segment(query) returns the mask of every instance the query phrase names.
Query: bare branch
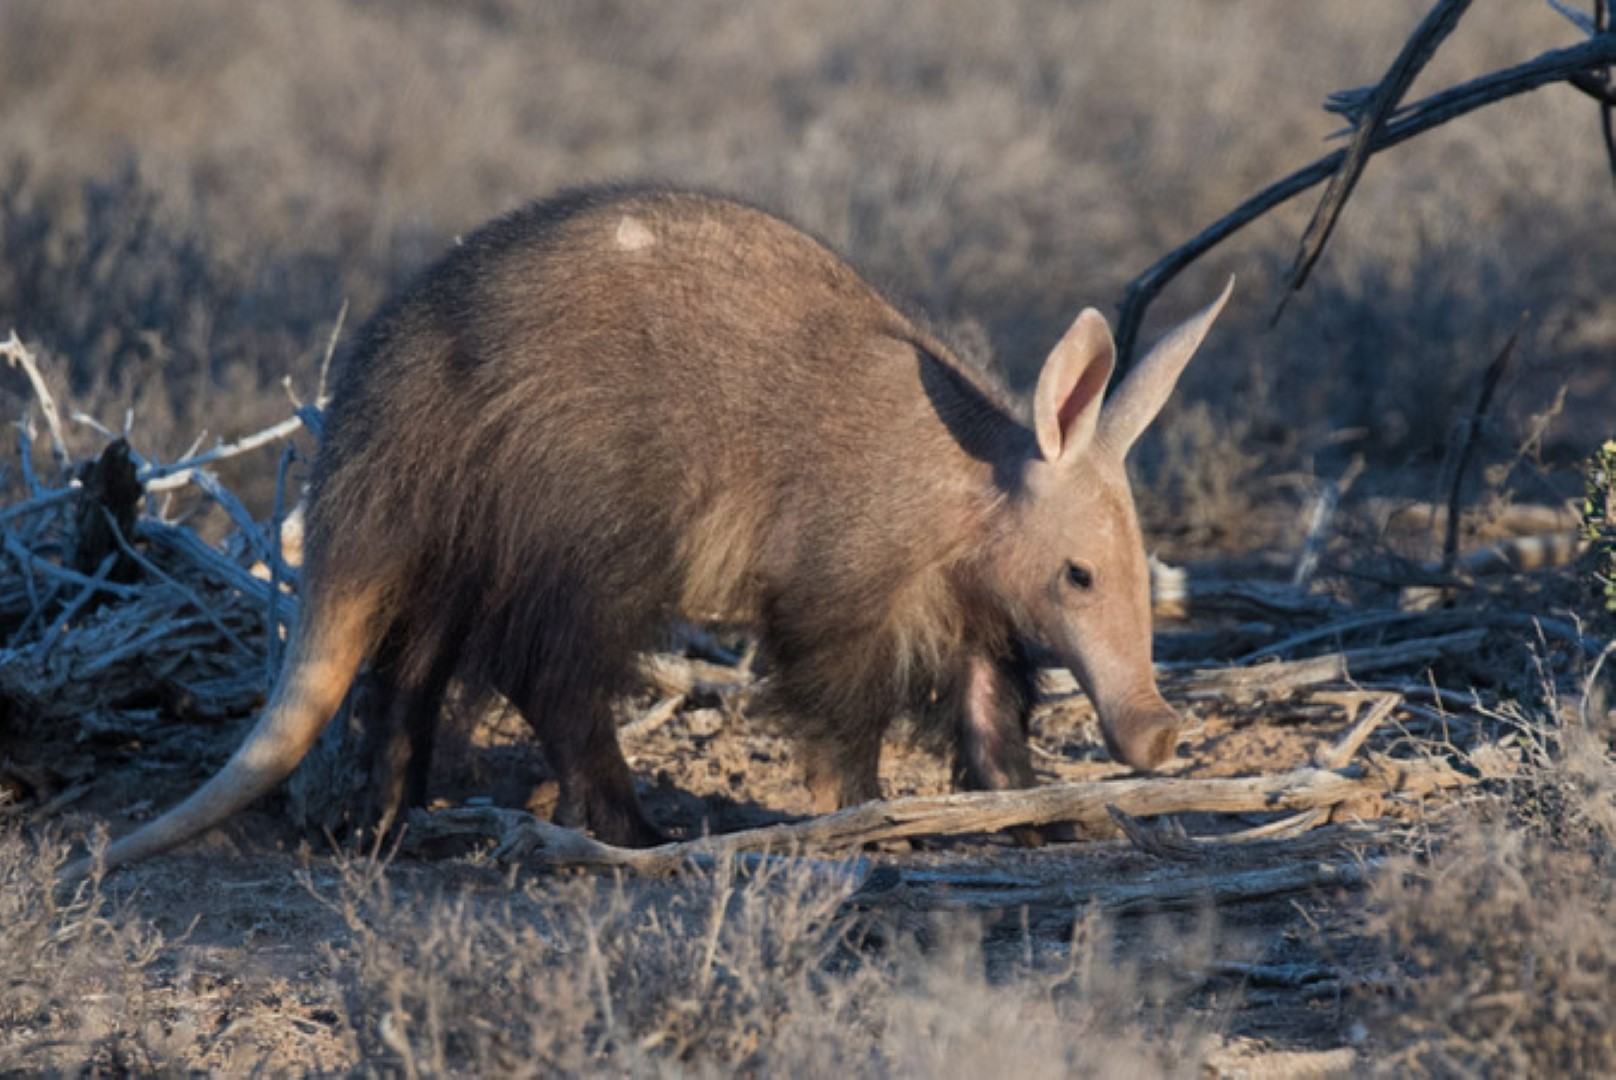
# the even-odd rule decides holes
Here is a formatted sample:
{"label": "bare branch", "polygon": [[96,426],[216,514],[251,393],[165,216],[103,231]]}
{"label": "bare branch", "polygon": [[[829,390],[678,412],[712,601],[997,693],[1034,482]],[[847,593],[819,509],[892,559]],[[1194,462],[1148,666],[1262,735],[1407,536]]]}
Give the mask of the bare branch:
{"label": "bare branch", "polygon": [[1452,573],[1457,563],[1462,485],[1480,430],[1502,377],[1509,364],[1526,321],[1524,313],[1500,351],[1485,371],[1474,411],[1467,421],[1462,444],[1454,463],[1448,500],[1448,509],[1441,567],[1443,573]]}
{"label": "bare branch", "polygon": [[349,310],[349,303],[345,298],[342,303],[324,352],[318,378],[315,403],[317,408],[323,409],[329,402],[328,375],[334,353]]}
{"label": "bare branch", "polygon": [[1588,36],[1594,36],[1603,30],[1595,20],[1586,13],[1569,5],[1562,0],[1547,0],[1550,7],[1569,20],[1575,26]]}
{"label": "bare branch", "polygon": [[162,570],[131,545],[110,513],[102,506],[102,512],[108,523],[110,534],[124,554],[149,575],[175,591],[194,607],[202,617],[214,625],[223,638],[245,655],[249,655],[252,651],[223,621],[218,613],[196,592]]}
{"label": "bare branch", "polygon": [[[1424,98],[1387,123],[1371,141],[1370,152],[1377,153],[1489,104],[1616,63],[1616,33],[1607,32],[1578,45],[1552,50],[1526,62],[1480,77]],[[1195,260],[1257,218],[1333,175],[1345,160],[1347,151],[1341,148],[1269,185],[1137,276],[1126,288],[1120,307],[1116,338],[1119,375],[1130,363],[1146,310],[1165,286]]]}
{"label": "bare branch", "polygon": [[288,444],[283,451],[278,465],[270,525],[270,546],[278,557],[269,560],[269,598],[266,615],[266,682],[272,685],[280,669],[282,648],[277,602],[280,598],[282,581],[281,534],[285,509],[285,488],[288,469],[296,455],[294,446]]}
{"label": "bare branch", "polygon": [[1306,859],[1278,864],[1231,870],[1221,867],[1194,871],[1172,866],[1167,872],[1144,880],[1065,880],[1027,884],[1012,882],[972,888],[902,882],[892,898],[920,910],[995,910],[1025,906],[1053,909],[1040,923],[1039,933],[1065,932],[1077,912],[1094,905],[1107,914],[1125,915],[1176,910],[1199,910],[1211,906],[1228,906],[1324,888],[1360,888],[1368,881],[1372,865],[1351,861],[1334,862]]}
{"label": "bare branch", "polygon": [[13,328],[6,341],[0,343],[0,356],[5,357],[12,367],[21,369],[26,376],[40,405],[51,438],[53,458],[59,471],[66,470],[71,461],[66,446],[59,412],[55,400],[45,383],[34,356],[20,340]]}
{"label": "bare branch", "polygon": [[1355,456],[1338,479],[1326,480],[1319,491],[1310,514],[1309,527],[1291,579],[1292,588],[1305,590],[1317,569],[1320,554],[1328,538],[1330,525],[1341,498],[1347,494],[1365,467],[1365,458],[1360,454]]}
{"label": "bare branch", "polygon": [[[1607,67],[1604,71],[1602,86],[1604,92],[1601,101],[1601,129],[1613,180],[1616,183],[1616,85],[1612,82],[1611,68]],[[1595,0],[1595,28],[1601,34],[1607,34],[1611,28],[1611,11],[1609,0]]]}
{"label": "bare branch", "polygon": [[1411,84],[1471,4],[1471,0],[1439,0],[1406,43],[1379,84],[1370,94],[1361,112],[1352,114],[1357,129],[1339,168],[1335,171],[1300,243],[1288,282],[1272,318],[1275,322],[1283,312],[1288,297],[1302,287],[1323,250],[1347,200],[1373,152],[1372,145]]}
{"label": "bare branch", "polygon": [[528,860],[539,864],[619,867],[653,875],[678,871],[693,858],[718,858],[745,852],[818,853],[854,850],[865,844],[904,838],[1000,832],[1020,826],[1071,822],[1090,831],[1110,831],[1114,810],[1135,817],[1192,812],[1273,812],[1327,807],[1365,796],[1406,791],[1421,793],[1469,780],[1447,769],[1441,777],[1427,775],[1431,768],[1409,763],[1401,770],[1377,769],[1362,777],[1324,769],[1304,768],[1277,775],[1233,779],[1139,778],[1068,783],[1021,790],[910,797],[865,803],[821,817],[637,850],[603,844],[520,811],[482,807],[411,814],[410,828],[434,836],[490,833],[498,838],[497,857]]}
{"label": "bare branch", "polygon": [[229,444],[222,444],[198,455],[165,465],[149,466],[141,472],[140,478],[147,491],[164,491],[184,486],[192,480],[194,472],[204,466],[242,454],[288,437],[305,425],[300,415],[294,416]]}
{"label": "bare branch", "polygon": [[1183,692],[1191,699],[1217,698],[1235,703],[1249,702],[1265,696],[1292,693],[1307,687],[1346,681],[1373,672],[1428,663],[1444,656],[1464,655],[1477,649],[1488,636],[1486,627],[1475,627],[1448,634],[1343,651],[1302,659],[1235,668],[1209,668],[1188,673],[1183,682]]}

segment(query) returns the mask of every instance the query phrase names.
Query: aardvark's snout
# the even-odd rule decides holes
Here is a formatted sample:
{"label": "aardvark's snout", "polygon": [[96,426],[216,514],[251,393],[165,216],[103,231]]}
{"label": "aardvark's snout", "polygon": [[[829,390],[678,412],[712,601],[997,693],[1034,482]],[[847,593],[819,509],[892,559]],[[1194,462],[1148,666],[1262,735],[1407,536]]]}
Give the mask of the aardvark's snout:
{"label": "aardvark's snout", "polygon": [[1101,708],[1101,728],[1109,752],[1113,758],[1141,771],[1152,771],[1174,756],[1181,722],[1177,712],[1157,693],[1153,692],[1110,709]]}

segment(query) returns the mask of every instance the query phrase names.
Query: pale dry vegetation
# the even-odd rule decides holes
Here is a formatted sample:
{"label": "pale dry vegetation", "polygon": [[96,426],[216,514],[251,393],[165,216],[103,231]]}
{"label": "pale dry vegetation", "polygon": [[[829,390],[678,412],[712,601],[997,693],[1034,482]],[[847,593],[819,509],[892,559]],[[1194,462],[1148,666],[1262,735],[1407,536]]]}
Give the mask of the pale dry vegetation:
{"label": "pale dry vegetation", "polygon": [[[1196,981],[1207,934],[1174,940],[1180,956],[1171,971],[1143,971],[1138,960],[1115,948],[1110,921],[1094,913],[1078,920],[1066,950],[1026,950],[991,964],[976,918],[903,922],[845,908],[857,879],[846,865],[781,860],[723,864],[660,884],[601,877],[528,879],[511,887],[473,860],[458,888],[363,857],[340,857],[294,871],[310,905],[337,915],[324,941],[322,973],[301,992],[300,1024],[274,996],[243,993],[238,974],[212,972],[205,951],[166,938],[130,902],[114,903],[94,879],[65,899],[53,884],[68,849],[51,834],[30,839],[8,826],[0,835],[0,905],[9,931],[0,950],[0,1071],[123,1072],[316,1068],[409,1075],[770,1074],[918,1076],[1011,1069],[1024,1076],[1191,1075],[1211,1044],[1199,1025],[1177,1008]],[[283,1030],[293,1024],[321,1031],[303,1044]]]}
{"label": "pale dry vegetation", "polygon": [[155,1000],[161,993],[152,967],[169,942],[139,914],[106,901],[95,879],[69,895],[56,890],[57,875],[67,858],[68,848],[52,831],[27,835],[14,824],[0,818],[0,924],[6,928],[0,943],[0,1072],[64,1071],[145,1072],[169,1063],[175,1030],[160,1023]]}
{"label": "pale dry vegetation", "polygon": [[343,864],[334,893],[352,937],[338,952],[338,974],[358,1049],[366,1061],[396,1061],[406,1072],[504,1074],[796,1072],[811,1075],[929,1075],[1009,1069],[1026,1076],[1097,1075],[1122,1067],[1153,1074],[1189,1073],[1203,1051],[1191,1029],[1157,1018],[1155,1032],[1142,1017],[1183,990],[1164,978],[1140,979],[1134,960],[1113,955],[1103,919],[1084,920],[1061,967],[1021,959],[991,974],[975,920],[928,923],[919,931],[844,909],[856,879],[833,865],[783,862],[719,865],[663,886],[634,886],[609,878],[529,882],[491,908],[464,897],[400,898],[371,865]]}
{"label": "pale dry vegetation", "polygon": [[[1616,753],[1616,731],[1607,715],[1590,728],[1574,707],[1561,718],[1566,724],[1529,777],[1468,809],[1463,819],[1409,854],[1387,862],[1370,893],[1367,930],[1379,942],[1387,982],[1368,995],[1367,1022],[1375,1026],[1387,1052],[1381,1068],[1398,1075],[1608,1075],[1616,1070]],[[1524,733],[1543,738],[1547,731],[1531,724]]]}
{"label": "pale dry vegetation", "polygon": [[[222,760],[260,676],[264,583],[221,587],[209,559],[248,573],[249,542],[201,558],[154,544],[140,545],[161,571],[210,602],[252,655],[168,646],[119,669],[124,696],[102,712],[0,698],[0,792],[36,800],[0,810],[0,1072],[315,1071],[397,1074],[1181,1075],[1242,1069],[1243,1047],[1304,1053],[1292,1066],[1455,1075],[1616,1072],[1616,742],[1608,665],[1592,678],[1595,608],[1573,571],[1446,586],[1443,631],[1490,628],[1457,655],[1438,649],[1396,669],[1399,712],[1364,745],[1375,778],[1434,770],[1464,793],[1407,795],[1386,779],[1377,829],[1356,834],[1349,803],[1322,810],[1354,858],[1276,899],[1161,914],[1162,883],[1247,858],[1164,834],[1090,846],[1042,878],[1009,847],[925,846],[904,865],[904,888],[869,899],[868,865],[748,858],[665,879],[496,869],[485,850],[384,864],[351,855],[220,857],[226,844],[63,894],[52,889],[67,847],[38,804],[138,821]],[[1394,0],[1005,3],[527,3],[6,0],[0,21],[0,322],[38,351],[50,390],[117,430],[130,409],[140,450],[171,462],[199,437],[237,437],[289,414],[282,376],[307,400],[340,310],[345,333],[465,229],[564,184],[646,176],[729,190],[788,213],[935,316],[961,345],[1021,378],[1081,305],[1111,306],[1130,277],[1263,184],[1317,155],[1341,120],[1318,109],[1326,93],[1377,79],[1418,15]],[[1560,504],[1578,489],[1573,465],[1611,434],[1609,359],[1616,345],[1616,205],[1589,101],[1559,86],[1488,108],[1374,159],[1315,275],[1273,330],[1266,324],[1311,198],[1262,219],[1186,273],[1151,315],[1162,326],[1237,271],[1238,297],[1136,463],[1150,544],[1173,557],[1290,579],[1317,495],[1348,474],[1312,591],[1276,610],[1267,592],[1158,638],[1158,656],[1285,677],[1252,661],[1290,629],[1319,631],[1311,648],[1367,651],[1430,640],[1397,620],[1398,586],[1430,579],[1457,439],[1484,370],[1519,326],[1516,356],[1481,432],[1461,536],[1501,536],[1512,502]],[[690,685],[628,751],[692,833],[796,809],[785,756],[769,738],[739,733],[742,708],[724,691]],[[1199,692],[1188,674],[1197,776],[1301,766],[1341,730],[1340,705],[1262,685],[1226,708],[1215,671]],[[1478,3],[1415,87],[1419,94],[1572,40],[1566,22],[1541,3]],[[1038,718],[1041,770],[1060,779],[1109,777],[1084,706],[1058,697]],[[276,468],[270,452],[219,467],[259,519],[268,515]],[[41,629],[37,598],[7,563],[1,597],[9,650]],[[41,683],[113,649],[83,636],[37,650]],[[986,915],[947,903],[937,864],[979,856],[952,885],[998,896]],[[513,771],[519,807],[542,772],[506,746],[473,768]],[[147,579],[145,601],[211,635],[184,595]],[[65,514],[22,538],[41,558],[65,559]],[[30,485],[9,436],[0,454],[8,503]],[[904,761],[896,795],[927,791],[938,775]],[[93,457],[104,436],[69,422],[75,458]],[[284,820],[254,819],[239,829],[289,842]],[[33,395],[5,381],[0,406],[21,416]],[[180,524],[209,501],[182,492],[170,518]],[[1355,605],[1378,606],[1385,622],[1351,626]],[[235,697],[168,693],[186,680]]]}
{"label": "pale dry vegetation", "polygon": [[[258,421],[282,374],[307,374],[344,299],[359,317],[454,236],[495,214],[561,185],[644,175],[734,190],[792,215],[944,321],[977,319],[1006,367],[1023,374],[1082,303],[1110,303],[1130,276],[1262,184],[1308,159],[1340,121],[1317,107],[1326,93],[1375,78],[1412,20],[1406,5],[1384,0],[1312,11],[1278,0],[1226,4],[1012,3],[974,11],[921,2],[748,4],[338,4],[214,5],[192,0],[147,0],[114,12],[90,0],[17,0],[0,13],[0,127],[14,171],[0,225],[0,307],[27,338],[71,359],[76,384],[110,383],[97,414],[115,426],[126,401],[138,399],[152,447],[175,454],[203,426],[224,435]],[[1592,116],[1578,94],[1554,88],[1477,113],[1375,161],[1312,285],[1274,332],[1263,332],[1272,287],[1305,214],[1305,199],[1260,222],[1200,266],[1161,304],[1156,320],[1177,316],[1232,269],[1242,276],[1240,297],[1179,405],[1203,404],[1221,428],[1261,405],[1286,418],[1282,440],[1252,430],[1247,448],[1275,469],[1295,468],[1333,429],[1362,428],[1357,444],[1384,466],[1438,456],[1480,370],[1526,310],[1523,372],[1500,411],[1515,417],[1534,411],[1613,343],[1612,246],[1585,242],[1616,224]],[[1491,3],[1472,13],[1420,80],[1419,93],[1570,40],[1566,23],[1544,5]],[[1148,508],[1165,528],[1181,510],[1177,500]],[[1550,443],[1586,441],[1565,424]]]}

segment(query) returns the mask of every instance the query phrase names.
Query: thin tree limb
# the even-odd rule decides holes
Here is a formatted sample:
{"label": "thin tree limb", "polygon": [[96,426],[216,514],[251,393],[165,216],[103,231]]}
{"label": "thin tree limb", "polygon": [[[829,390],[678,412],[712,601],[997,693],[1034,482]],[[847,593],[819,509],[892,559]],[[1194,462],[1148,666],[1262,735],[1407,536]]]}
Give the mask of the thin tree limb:
{"label": "thin tree limb", "polygon": [[1041,934],[1068,927],[1077,911],[1094,905],[1107,914],[1127,915],[1240,904],[1324,888],[1360,889],[1368,880],[1372,865],[1355,861],[1331,862],[1302,860],[1238,870],[1210,869],[1197,872],[1174,866],[1159,876],[1141,880],[1069,880],[1028,886],[1016,885],[971,889],[915,888],[905,885],[895,891],[905,904],[923,910],[995,910],[1025,906],[1056,908],[1037,928]]}
{"label": "thin tree limb", "polygon": [[[268,560],[269,578],[269,595],[266,614],[266,682],[272,686],[280,669],[282,648],[278,607],[281,591],[283,561],[279,557]],[[296,456],[295,446],[288,444],[284,449],[278,464],[270,525],[270,547],[280,554],[280,536],[284,518],[286,477],[290,465]]]}
{"label": "thin tree limb", "polygon": [[28,380],[40,405],[51,438],[53,458],[59,471],[65,470],[70,465],[70,456],[66,447],[60,415],[55,401],[44,381],[34,356],[21,341],[13,328],[5,342],[0,342],[0,355],[6,358],[11,366],[22,369]]}
{"label": "thin tree limb", "polygon": [[1362,112],[1354,116],[1356,131],[1339,168],[1334,172],[1301,240],[1292,269],[1271,321],[1277,322],[1290,295],[1301,289],[1323,250],[1340,215],[1373,152],[1372,145],[1413,82],[1469,7],[1471,0],[1438,0],[1406,43],[1378,85],[1372,91]]}
{"label": "thin tree limb", "polygon": [[616,867],[653,875],[678,871],[694,856],[714,858],[749,852],[819,853],[852,850],[869,843],[914,837],[1001,832],[1019,826],[1070,822],[1091,830],[1107,830],[1112,823],[1112,808],[1135,817],[1191,812],[1270,812],[1328,807],[1362,795],[1431,784],[1404,774],[1362,778],[1342,772],[1308,767],[1277,775],[1243,778],[1196,779],[1157,777],[1067,783],[1023,790],[961,793],[870,802],[820,817],[637,850],[602,844],[573,830],[550,824],[522,811],[482,807],[412,813],[409,828],[427,836],[491,834],[500,839],[495,856],[544,864]]}
{"label": "thin tree limb", "polygon": [[[1616,33],[1607,32],[1578,45],[1552,50],[1528,61],[1438,92],[1408,107],[1405,113],[1389,121],[1372,140],[1370,150],[1376,154],[1458,117],[1492,103],[1616,63]],[[1120,305],[1116,340],[1119,374],[1131,361],[1145,313],[1162,289],[1196,259],[1265,213],[1333,175],[1345,159],[1347,151],[1340,148],[1264,188],[1136,277],[1127,287]]]}
{"label": "thin tree limb", "polygon": [[[1313,807],[1287,817],[1237,832],[1202,838],[1191,837],[1170,816],[1153,825],[1109,805],[1106,810],[1137,849],[1160,858],[1191,862],[1284,850],[1290,856],[1328,845],[1329,841],[1308,847],[1299,837],[1329,820],[1331,806]],[[1400,693],[1360,695],[1360,701],[1374,702],[1336,742],[1318,756],[1317,765],[1336,771],[1346,767],[1369,736],[1404,702]]]}
{"label": "thin tree limb", "polygon": [[1457,565],[1462,485],[1482,426],[1498,386],[1509,364],[1526,321],[1524,313],[1500,351],[1485,371],[1474,411],[1467,421],[1462,443],[1454,464],[1447,504],[1447,515],[1441,568],[1443,573],[1452,573]]}
{"label": "thin tree limb", "polygon": [[305,425],[300,415],[294,416],[229,444],[222,444],[200,454],[164,465],[152,465],[141,471],[140,478],[147,491],[164,491],[181,487],[192,480],[194,472],[203,466],[234,457],[288,437]]}
{"label": "thin tree limb", "polygon": [[222,637],[244,654],[250,655],[252,650],[223,622],[218,612],[211,606],[194,590],[164,571],[134,548],[129,542],[110,513],[103,506],[102,511],[108,522],[110,533],[123,553],[149,575],[175,591],[194,607],[204,619],[212,624]]}
{"label": "thin tree limb", "polygon": [[[1612,83],[1611,70],[1608,66],[1604,72],[1602,87],[1604,92],[1601,101],[1601,128],[1613,182],[1616,182],[1616,86]],[[1611,11],[1608,0],[1595,0],[1595,27],[1600,34],[1607,33],[1611,27]]]}

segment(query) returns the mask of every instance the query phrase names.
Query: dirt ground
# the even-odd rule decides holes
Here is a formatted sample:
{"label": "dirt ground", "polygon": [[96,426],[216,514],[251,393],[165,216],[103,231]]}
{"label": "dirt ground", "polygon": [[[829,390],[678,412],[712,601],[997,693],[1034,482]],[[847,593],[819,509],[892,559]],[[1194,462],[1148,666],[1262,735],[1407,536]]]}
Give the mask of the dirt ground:
{"label": "dirt ground", "polygon": [[[194,1014],[199,1000],[210,1005],[210,1028],[197,1032],[192,1067],[231,1072],[251,1064],[273,1071],[340,1070],[355,1065],[355,1051],[334,1002],[333,952],[347,945],[351,932],[333,905],[339,873],[327,843],[298,834],[272,798],[179,852],[117,872],[104,885],[115,907],[146,919],[172,941],[156,969],[160,987]],[[1195,985],[1184,1003],[1219,1039],[1207,1061],[1216,1075],[1312,1075],[1349,1066],[1365,1037],[1346,987],[1358,963],[1373,962],[1359,939],[1358,894],[1350,887],[1305,887],[1219,908],[1125,910],[1116,923],[1117,954],[1147,967],[1185,968],[1180,948],[1194,953]],[[659,726],[624,739],[648,812],[660,825],[686,837],[804,817],[809,807],[788,740],[757,730],[735,711],[711,705],[680,710]],[[1001,836],[923,841],[865,853],[864,874],[899,867],[911,884],[946,868],[946,886],[914,891],[901,913],[912,924],[957,913],[947,897],[976,884],[1140,883],[1204,871],[1143,854],[1121,839],[1090,839],[1029,849]],[[1180,700],[1189,726],[1169,774],[1203,778],[1275,773],[1307,764],[1348,725],[1347,710],[1316,698],[1239,711]],[[479,723],[466,743],[439,755],[432,806],[492,803],[547,813],[555,792],[541,754],[512,713],[495,711]],[[199,769],[164,763],[134,746],[64,759],[63,773],[94,766],[95,786],[63,818],[69,825],[105,821],[116,834],[173,802],[203,777]],[[1033,734],[1037,772],[1044,783],[1123,775],[1104,755],[1092,710],[1079,694],[1049,694],[1036,713]],[[394,858],[388,880],[399,897],[459,895],[474,907],[508,904],[520,872],[463,852]],[[987,964],[1068,948],[1081,904],[1048,902],[970,912],[982,924]],[[882,784],[887,798],[949,791],[946,763],[898,738],[883,753]],[[1184,821],[1191,831],[1255,824],[1274,815]],[[223,759],[237,733],[211,731],[207,758]],[[1391,835],[1384,830],[1360,848],[1366,858]],[[1401,737],[1389,727],[1374,742],[1387,750]],[[629,884],[650,892],[676,887],[663,880]]]}

